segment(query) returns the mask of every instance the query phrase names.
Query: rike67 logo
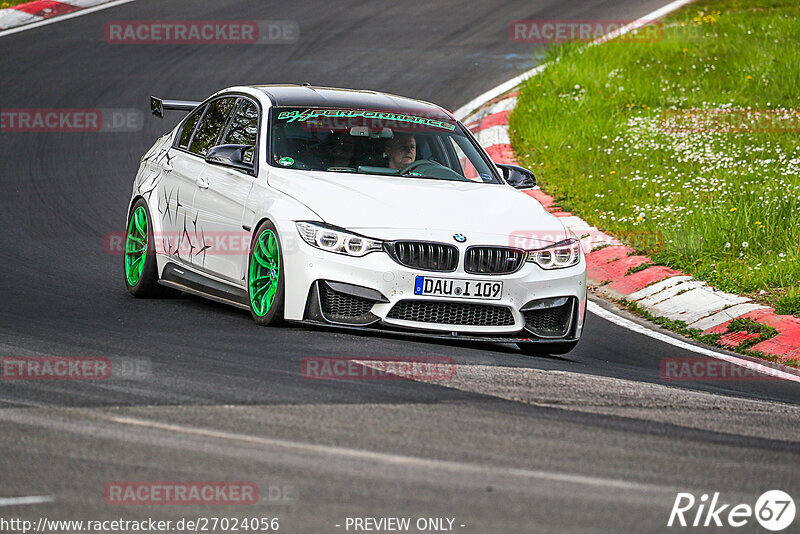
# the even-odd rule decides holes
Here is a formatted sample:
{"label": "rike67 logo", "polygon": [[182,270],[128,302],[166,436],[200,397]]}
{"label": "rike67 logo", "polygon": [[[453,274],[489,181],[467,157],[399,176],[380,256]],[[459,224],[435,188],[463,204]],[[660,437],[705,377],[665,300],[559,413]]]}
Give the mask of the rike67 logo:
{"label": "rike67 logo", "polygon": [[721,501],[719,492],[715,492],[710,499],[708,494],[703,494],[698,500],[692,493],[678,493],[670,514],[667,526],[696,527],[718,527],[727,526],[736,528],[744,526],[751,522],[753,518],[764,528],[770,531],[781,531],[792,525],[796,514],[796,508],[792,497],[782,490],[771,490],[762,494],[756,501],[754,506],[744,503],[737,504],[725,503]]}

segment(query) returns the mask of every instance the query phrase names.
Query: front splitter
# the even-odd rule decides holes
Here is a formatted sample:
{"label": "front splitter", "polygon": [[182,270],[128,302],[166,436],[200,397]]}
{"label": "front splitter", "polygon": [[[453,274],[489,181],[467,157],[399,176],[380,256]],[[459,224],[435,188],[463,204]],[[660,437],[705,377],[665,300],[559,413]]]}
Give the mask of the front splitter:
{"label": "front splitter", "polygon": [[490,335],[480,336],[457,333],[451,333],[441,334],[383,327],[342,325],[310,320],[290,321],[294,323],[315,326],[344,331],[390,335],[395,336],[455,341],[474,342],[507,343],[534,343],[563,344],[577,342],[578,338],[571,337],[558,339],[510,337],[499,335]]}

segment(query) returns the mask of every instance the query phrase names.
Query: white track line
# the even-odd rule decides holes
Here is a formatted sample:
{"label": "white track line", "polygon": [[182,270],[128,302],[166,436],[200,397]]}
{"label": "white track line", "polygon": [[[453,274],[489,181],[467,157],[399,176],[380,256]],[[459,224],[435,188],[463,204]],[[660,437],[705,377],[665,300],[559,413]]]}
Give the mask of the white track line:
{"label": "white track line", "polygon": [[491,466],[444,460],[431,459],[387,453],[308,443],[215,430],[182,426],[126,417],[102,417],[116,423],[229,441],[236,441],[274,448],[285,449],[295,453],[302,452],[357,460],[364,462],[370,461],[402,466],[483,476],[490,474],[505,476],[512,476],[597,487],[615,488],[621,490],[667,492],[673,489],[662,486],[616,479],[557,472],[500,466]]}
{"label": "white track line", "polygon": [[[465,104],[456,110],[454,114],[457,118],[462,119],[474,110],[480,107],[486,102],[500,95],[513,89],[529,78],[538,74],[545,68],[547,63],[537,66],[510,80],[497,86]],[[613,37],[617,37],[658,19],[683,6],[690,3],[695,0],[676,0],[648,14],[617,30],[599,38],[590,44],[597,44]]]}
{"label": "white track line", "polygon": [[88,8],[79,10],[74,12],[27,24],[21,26],[0,31],[0,37],[3,37],[24,31],[73,18],[120,5],[135,1],[136,0],[116,0],[111,2]]}
{"label": "white track line", "polygon": [[16,497],[0,498],[0,507],[27,505],[53,502],[54,498],[51,496],[26,496],[24,497]]}
{"label": "white track line", "polygon": [[663,333],[655,331],[647,327],[620,316],[589,300],[587,304],[587,310],[593,314],[620,326],[633,331],[679,348],[744,367],[774,377],[800,383],[800,375],[783,371],[752,361],[691,344]]}
{"label": "white track line", "polygon": [[467,103],[453,112],[456,117],[461,121],[474,110],[482,106],[482,104],[513,89],[529,78],[538,74],[543,70],[547,64],[542,64],[504,83],[499,85]]}

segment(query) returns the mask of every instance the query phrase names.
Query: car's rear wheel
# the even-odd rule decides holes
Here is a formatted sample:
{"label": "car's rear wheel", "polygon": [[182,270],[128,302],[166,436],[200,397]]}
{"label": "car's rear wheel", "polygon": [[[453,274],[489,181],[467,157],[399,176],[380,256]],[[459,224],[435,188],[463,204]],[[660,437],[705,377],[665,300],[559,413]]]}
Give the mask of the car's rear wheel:
{"label": "car's rear wheel", "polygon": [[575,348],[579,341],[572,341],[574,342],[562,343],[519,343],[517,344],[523,354],[530,356],[557,355],[567,354]]}
{"label": "car's rear wheel", "polygon": [[281,246],[277,230],[273,223],[265,220],[259,227],[256,232],[251,244],[248,272],[248,291],[251,313],[256,323],[262,326],[273,324],[281,320],[283,313],[284,287],[284,270]]}
{"label": "car's rear wheel", "polygon": [[140,298],[148,298],[168,296],[178,293],[158,284],[158,278],[154,240],[150,214],[144,199],[139,199],[130,211],[127,227],[124,258],[125,281],[130,294]]}

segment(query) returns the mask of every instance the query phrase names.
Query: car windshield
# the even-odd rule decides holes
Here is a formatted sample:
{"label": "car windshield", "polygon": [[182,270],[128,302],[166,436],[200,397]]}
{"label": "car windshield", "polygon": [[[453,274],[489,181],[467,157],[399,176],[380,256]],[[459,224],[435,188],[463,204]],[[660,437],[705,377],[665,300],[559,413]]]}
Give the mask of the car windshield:
{"label": "car windshield", "polygon": [[346,109],[301,108],[272,108],[271,152],[270,163],[274,166],[295,169],[347,173],[355,173],[485,183],[500,183],[492,169],[454,120],[393,112]]}

